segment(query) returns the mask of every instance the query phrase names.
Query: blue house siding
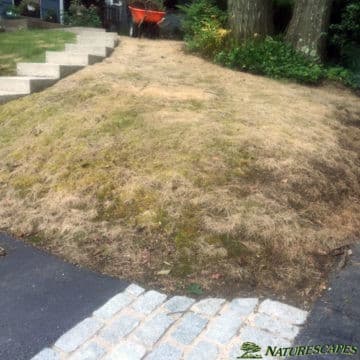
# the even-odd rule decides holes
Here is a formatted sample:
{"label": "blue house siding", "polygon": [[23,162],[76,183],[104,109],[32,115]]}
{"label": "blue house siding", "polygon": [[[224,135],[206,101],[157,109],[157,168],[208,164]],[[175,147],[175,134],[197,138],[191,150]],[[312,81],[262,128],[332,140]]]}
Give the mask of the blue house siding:
{"label": "blue house siding", "polygon": [[3,15],[4,13],[7,9],[9,7],[13,5],[13,0],[0,0],[0,15]]}
{"label": "blue house siding", "polygon": [[60,0],[41,0],[41,17],[44,18],[45,18],[48,12],[55,12],[57,15],[57,19],[60,20]]}

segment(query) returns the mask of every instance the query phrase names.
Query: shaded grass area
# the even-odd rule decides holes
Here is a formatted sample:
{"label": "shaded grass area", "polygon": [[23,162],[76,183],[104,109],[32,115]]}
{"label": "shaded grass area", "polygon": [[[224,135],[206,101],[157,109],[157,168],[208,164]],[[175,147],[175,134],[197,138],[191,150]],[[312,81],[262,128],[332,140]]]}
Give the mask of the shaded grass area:
{"label": "shaded grass area", "polygon": [[199,284],[206,294],[229,296],[242,294],[273,295],[301,305],[308,304],[325,286],[326,276],[332,264],[331,250],[353,241],[360,228],[360,136],[358,99],[348,92],[331,88],[315,89],[281,83],[231,71],[183,54],[178,43],[124,40],[109,63],[98,64],[68,78],[44,92],[6,104],[0,108],[0,229],[24,236],[34,243],[74,262],[117,276],[175,293],[183,293],[193,284]]}
{"label": "shaded grass area", "polygon": [[21,62],[45,62],[45,51],[50,50],[63,50],[65,43],[70,43],[75,41],[75,34],[69,32],[58,30],[20,30],[18,31],[0,33],[0,76],[11,75],[16,74],[16,63]]}

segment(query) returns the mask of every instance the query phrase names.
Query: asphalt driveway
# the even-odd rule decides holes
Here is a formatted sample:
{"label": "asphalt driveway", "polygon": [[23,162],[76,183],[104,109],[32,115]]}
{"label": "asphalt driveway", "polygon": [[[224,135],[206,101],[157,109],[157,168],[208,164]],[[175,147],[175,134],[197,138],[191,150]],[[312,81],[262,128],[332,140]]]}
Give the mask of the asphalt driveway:
{"label": "asphalt driveway", "polygon": [[1,233],[0,234],[0,246],[6,249],[8,255],[0,257],[0,360],[28,360],[42,349],[51,344],[66,331],[85,318],[115,294],[123,290],[127,286],[126,282],[105,276],[74,266]]}

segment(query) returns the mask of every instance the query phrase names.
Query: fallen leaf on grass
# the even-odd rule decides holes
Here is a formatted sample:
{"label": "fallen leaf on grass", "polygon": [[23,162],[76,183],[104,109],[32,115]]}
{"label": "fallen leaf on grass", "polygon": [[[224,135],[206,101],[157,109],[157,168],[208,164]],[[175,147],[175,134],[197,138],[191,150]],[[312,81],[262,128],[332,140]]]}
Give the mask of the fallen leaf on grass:
{"label": "fallen leaf on grass", "polygon": [[201,295],[203,294],[203,290],[199,284],[193,283],[189,285],[187,289],[189,293],[196,295]]}
{"label": "fallen leaf on grass", "polygon": [[171,271],[171,269],[163,269],[158,272],[157,271],[157,275],[168,275]]}
{"label": "fallen leaf on grass", "polygon": [[211,279],[213,279],[217,280],[221,278],[222,276],[222,275],[218,273],[215,273],[211,275]]}

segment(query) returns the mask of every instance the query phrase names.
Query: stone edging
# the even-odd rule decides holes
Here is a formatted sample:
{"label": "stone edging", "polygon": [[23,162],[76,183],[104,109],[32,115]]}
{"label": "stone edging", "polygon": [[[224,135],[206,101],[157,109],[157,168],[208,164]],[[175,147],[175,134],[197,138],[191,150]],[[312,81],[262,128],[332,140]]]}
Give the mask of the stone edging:
{"label": "stone edging", "polygon": [[288,347],[292,344],[301,327],[305,323],[308,313],[300,309],[269,299],[262,301],[256,298],[236,298],[230,302],[217,298],[209,298],[198,301],[184,296],[177,296],[167,299],[166,295],[153,290],[147,291],[135,284],[131,284],[122,292],[113,297],[89,317],[79,323],[59,338],[51,348],[45,348],[31,360],[124,360],[128,359],[165,360],[196,360],[235,359],[241,354],[240,347],[243,342],[251,341],[263,347],[272,346]]}

